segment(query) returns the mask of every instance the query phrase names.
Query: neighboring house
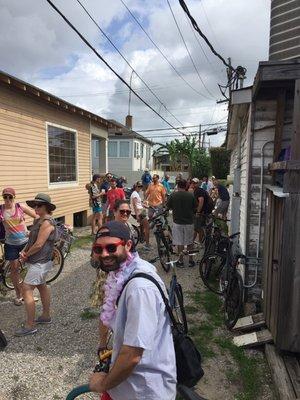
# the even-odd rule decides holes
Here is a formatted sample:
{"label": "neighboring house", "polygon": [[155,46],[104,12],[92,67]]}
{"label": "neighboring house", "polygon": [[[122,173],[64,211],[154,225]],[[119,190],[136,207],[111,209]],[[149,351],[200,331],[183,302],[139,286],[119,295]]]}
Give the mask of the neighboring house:
{"label": "neighboring house", "polygon": [[300,60],[261,62],[252,87],[232,91],[229,108],[230,112],[227,139],[227,148],[231,150],[231,175],[233,179],[231,219],[231,233],[241,231],[240,244],[243,253],[250,257],[248,265],[245,269],[245,284],[251,284],[255,278],[255,260],[258,260],[258,283],[247,291],[247,300],[256,302],[258,309],[262,306],[267,326],[271,332],[276,346],[283,350],[300,352],[300,189]]}
{"label": "neighboring house", "polygon": [[68,224],[85,224],[89,213],[89,201],[85,185],[91,178],[92,171],[103,174],[107,172],[107,145],[108,129],[111,123],[97,115],[80,108],[38,88],[5,73],[0,71],[0,189],[6,186],[13,186],[17,192],[17,200],[22,201],[33,198],[38,192],[46,192],[51,196],[52,200],[57,206],[54,216],[62,219]]}
{"label": "neighboring house", "polygon": [[[153,152],[153,163],[154,169],[161,170],[165,172],[173,172],[173,173],[179,169],[175,170],[170,160],[170,156],[166,149],[162,149],[161,150],[157,150]],[[185,163],[181,164],[181,168],[180,173],[187,172],[189,167],[188,163]]]}
{"label": "neighboring house", "polygon": [[[147,168],[152,168],[152,141],[132,130],[130,123],[127,123],[128,126],[123,125],[113,120],[109,120],[113,125],[113,127],[109,129],[108,146],[108,169],[110,172],[119,176],[125,176],[129,184],[132,184],[141,177],[143,171]],[[128,121],[128,116],[126,120]]]}

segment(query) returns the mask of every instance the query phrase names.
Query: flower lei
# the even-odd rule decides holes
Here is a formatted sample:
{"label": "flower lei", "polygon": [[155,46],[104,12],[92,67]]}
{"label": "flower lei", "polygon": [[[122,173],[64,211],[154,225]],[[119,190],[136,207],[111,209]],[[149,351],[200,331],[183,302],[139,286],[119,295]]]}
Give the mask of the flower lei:
{"label": "flower lei", "polygon": [[112,329],[115,321],[116,311],[116,302],[120,294],[125,283],[128,279],[133,271],[135,267],[135,263],[133,261],[139,256],[136,254],[132,254],[130,253],[126,261],[122,263],[120,267],[117,271],[113,271],[109,273],[105,284],[104,289],[105,295],[101,313],[100,315],[100,319],[104,325]]}

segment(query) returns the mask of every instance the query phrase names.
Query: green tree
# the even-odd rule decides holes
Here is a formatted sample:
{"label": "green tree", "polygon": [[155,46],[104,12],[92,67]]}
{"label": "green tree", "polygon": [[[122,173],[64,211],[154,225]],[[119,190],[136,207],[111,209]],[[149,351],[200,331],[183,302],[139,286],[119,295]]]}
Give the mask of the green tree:
{"label": "green tree", "polygon": [[230,159],[231,151],[223,147],[216,147],[210,149],[211,166],[212,170],[212,174],[218,178],[222,179],[226,179],[228,174],[229,174],[230,164]]}

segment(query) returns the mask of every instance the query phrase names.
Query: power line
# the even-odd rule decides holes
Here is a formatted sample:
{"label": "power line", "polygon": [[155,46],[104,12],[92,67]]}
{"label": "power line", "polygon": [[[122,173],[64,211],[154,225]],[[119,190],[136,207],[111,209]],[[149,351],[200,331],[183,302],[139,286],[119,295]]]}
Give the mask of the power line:
{"label": "power line", "polygon": [[123,0],[120,0],[123,5],[127,10],[134,20],[139,26],[154,46],[178,76],[178,77],[184,81],[186,85],[190,87],[194,92],[203,97],[207,99],[212,100],[211,99],[194,88],[181,74],[175,66],[174,66],[163,52],[153,40],[151,37],[138,20],[134,14],[129,8]]}
{"label": "power line", "polygon": [[205,41],[209,47],[213,54],[219,58],[227,68],[234,71],[235,70],[231,65],[227,63],[223,57],[216,51],[208,39],[200,29],[197,23],[191,14],[184,0],[179,0],[179,2],[185,13],[186,13],[190,20],[194,28]]}
{"label": "power line", "polygon": [[117,76],[117,78],[121,80],[135,95],[141,101],[167,124],[173,129],[177,130],[180,133],[185,137],[185,133],[182,132],[176,128],[168,121],[162,116],[149,104],[134,90],[130,87],[130,86],[111,66],[99,53],[88,41],[78,30],[68,19],[52,2],[51,0],[46,0],[49,4],[64,20],[69,26],[81,39],[96,55],[113,73],[113,74]]}
{"label": "power line", "polygon": [[77,2],[97,27],[100,31],[105,37],[126,63],[136,75],[143,83],[146,87],[158,101],[161,105],[163,105],[165,109],[178,123],[182,124],[182,123],[165,105],[151,88],[131,65],[124,55],[122,53],[109,37],[103,30],[100,26],[92,16],[85,6],[84,6],[80,0],[76,0]]}
{"label": "power line", "polygon": [[[155,129],[137,130],[135,131],[139,133],[144,132],[150,132],[163,131],[171,129],[169,128],[153,128]],[[180,126],[182,127],[172,128],[175,129],[183,129],[194,128],[199,127],[199,124],[198,125]],[[211,126],[222,125],[221,121],[225,118],[222,118],[219,122],[215,123],[207,124],[200,124],[202,126]],[[222,123],[224,124],[227,124],[227,122]]]}
{"label": "power line", "polygon": [[167,0],[167,2],[175,23],[180,35],[185,47],[193,66],[201,82],[208,93],[214,98],[214,96],[207,87],[200,74],[192,57],[187,45],[180,28],[174,13],[170,4],[169,0]]}

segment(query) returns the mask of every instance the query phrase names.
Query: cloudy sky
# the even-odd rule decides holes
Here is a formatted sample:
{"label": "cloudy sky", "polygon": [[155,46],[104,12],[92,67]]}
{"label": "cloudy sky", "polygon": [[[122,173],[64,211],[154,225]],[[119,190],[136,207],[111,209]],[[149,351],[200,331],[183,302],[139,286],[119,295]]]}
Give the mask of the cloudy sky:
{"label": "cloudy sky", "polygon": [[[128,62],[151,88],[158,99],[153,96],[136,75],[132,75],[132,87],[158,112],[174,126],[183,126],[224,122],[226,118],[226,103],[216,105],[216,100],[222,99],[217,84],[227,84],[226,67],[210,51],[206,44],[191,27],[177,0],[169,1],[196,68],[194,68],[175,23],[167,0],[80,0],[92,16],[126,58]],[[0,69],[42,88],[77,105],[107,118],[123,122],[128,111],[128,89],[107,68],[66,24],[45,0],[0,0]],[[185,0],[197,23],[216,49],[224,58],[231,57],[233,66],[242,65],[247,68],[247,79],[245,85],[251,85],[260,60],[267,60],[268,54],[270,0]],[[91,20],[76,0],[52,0],[117,72],[128,82],[132,71]],[[169,127],[133,95],[131,109],[134,120],[134,130]],[[121,2],[123,1],[184,80],[180,78],[154,46]],[[144,133],[148,137],[155,137],[155,141],[166,141],[173,137],[167,130],[153,133]],[[220,144],[223,140],[223,134],[211,137],[212,144]]]}

